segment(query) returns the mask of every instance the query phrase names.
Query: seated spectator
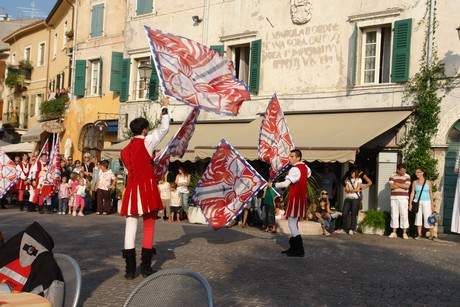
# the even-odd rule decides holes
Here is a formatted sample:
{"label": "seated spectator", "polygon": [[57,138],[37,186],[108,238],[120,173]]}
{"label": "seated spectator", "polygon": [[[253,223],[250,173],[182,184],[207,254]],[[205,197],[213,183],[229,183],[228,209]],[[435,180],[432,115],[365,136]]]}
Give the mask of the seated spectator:
{"label": "seated spectator", "polygon": [[337,212],[332,213],[328,204],[328,201],[320,197],[319,204],[316,206],[315,217],[319,223],[320,222],[323,230],[323,234],[327,236],[328,236],[332,233],[336,234],[339,233],[335,231],[334,224],[334,219],[338,217],[341,213],[337,211]]}

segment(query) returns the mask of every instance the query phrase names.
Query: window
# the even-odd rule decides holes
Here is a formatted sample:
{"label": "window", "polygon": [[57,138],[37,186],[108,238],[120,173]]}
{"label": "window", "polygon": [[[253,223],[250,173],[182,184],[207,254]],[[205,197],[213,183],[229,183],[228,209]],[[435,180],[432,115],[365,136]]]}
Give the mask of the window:
{"label": "window", "polygon": [[84,126],[81,130],[80,135],[78,141],[78,150],[86,152],[92,150],[101,151],[104,146],[104,133],[96,128],[93,123]]}
{"label": "window", "polygon": [[[409,74],[410,43],[411,33],[411,19],[395,21],[393,32],[391,24],[382,25],[375,27],[359,28],[355,26],[355,55],[358,55],[359,60],[353,62],[352,76],[353,84],[357,83],[365,85],[370,84],[381,84],[393,82],[404,82],[408,80]],[[357,39],[360,34],[360,40]]]}
{"label": "window", "polygon": [[135,85],[134,87],[135,91],[134,95],[135,99],[139,100],[148,98],[148,93],[147,86],[145,85],[149,84],[150,78],[142,79],[141,76],[140,70],[138,69],[141,65],[145,64],[150,65],[150,62],[148,58],[143,58],[145,59],[138,59],[137,62],[137,74]]}
{"label": "window", "polygon": [[38,49],[38,62],[37,60],[38,66],[43,66],[45,63],[45,42],[41,43],[40,42]]}
{"label": "window", "polygon": [[31,59],[31,47],[26,47],[24,50],[24,60],[30,61]]}
{"label": "window", "polygon": [[55,33],[54,36],[53,54],[53,60],[57,57],[58,43],[58,33]]}
{"label": "window", "polygon": [[101,61],[99,60],[92,60],[90,63],[91,70],[90,71],[91,74],[90,79],[90,95],[100,95],[101,93],[100,89],[101,83],[100,85],[101,79]]}
{"label": "window", "polygon": [[391,27],[382,27],[384,28],[370,29],[363,30],[362,65],[361,63],[362,70],[361,79],[363,84],[376,83],[388,83],[390,79],[391,32]]}
{"label": "window", "polygon": [[68,28],[68,21],[66,20],[64,21],[63,38],[63,43],[62,47],[63,49],[66,48],[67,40],[68,40],[67,36]]}
{"label": "window", "polygon": [[136,13],[137,15],[141,15],[145,14],[152,13],[153,7],[153,0],[137,0],[137,8]]}
{"label": "window", "polygon": [[[240,80],[244,81],[248,86],[250,93],[257,93],[259,89],[260,68],[262,41],[260,40],[256,40],[248,44],[239,45],[233,46],[231,48],[233,56],[233,61],[235,65],[235,77]],[[224,49],[218,46],[213,46],[214,50]]]}
{"label": "window", "polygon": [[37,94],[35,94],[32,98],[30,102],[30,108],[29,106],[30,111],[30,113],[29,111],[31,117],[38,116],[36,117],[40,116],[40,106],[43,100],[43,94],[41,93]]}
{"label": "window", "polygon": [[92,6],[91,19],[91,29],[90,36],[91,38],[103,36],[103,30],[104,10],[104,3],[100,3]]}

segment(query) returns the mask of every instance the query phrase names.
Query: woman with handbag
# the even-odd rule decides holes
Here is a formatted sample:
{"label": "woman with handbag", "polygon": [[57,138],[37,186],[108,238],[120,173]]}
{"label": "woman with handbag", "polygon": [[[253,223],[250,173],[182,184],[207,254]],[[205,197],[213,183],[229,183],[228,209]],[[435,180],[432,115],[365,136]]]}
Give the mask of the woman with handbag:
{"label": "woman with handbag", "polygon": [[342,210],[343,225],[341,233],[347,233],[352,236],[356,230],[357,226],[357,221],[358,213],[360,205],[360,196],[359,192],[361,191],[362,180],[358,177],[358,173],[353,168],[349,172],[349,177],[345,181],[345,197]]}
{"label": "woman with handbag", "polygon": [[433,239],[433,234],[431,230],[432,226],[428,221],[428,219],[431,215],[434,210],[434,206],[432,188],[432,184],[430,180],[424,178],[425,173],[423,169],[417,168],[415,173],[417,179],[413,182],[409,202],[409,211],[416,213],[415,222],[415,226],[417,226],[417,236],[414,238],[418,241],[421,237],[422,233],[422,224],[426,229],[430,229],[430,239]]}

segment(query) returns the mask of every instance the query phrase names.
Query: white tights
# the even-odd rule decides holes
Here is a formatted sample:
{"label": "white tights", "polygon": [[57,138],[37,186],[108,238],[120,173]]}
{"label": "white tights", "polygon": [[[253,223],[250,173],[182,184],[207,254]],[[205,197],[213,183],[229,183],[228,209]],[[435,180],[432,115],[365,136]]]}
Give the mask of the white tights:
{"label": "white tights", "polygon": [[124,249],[134,249],[135,247],[135,243],[137,228],[138,223],[139,215],[132,215],[126,217],[125,236],[124,245]]}
{"label": "white tights", "polygon": [[300,233],[298,227],[298,217],[288,217],[288,226],[291,232],[292,237],[295,237],[299,235]]}

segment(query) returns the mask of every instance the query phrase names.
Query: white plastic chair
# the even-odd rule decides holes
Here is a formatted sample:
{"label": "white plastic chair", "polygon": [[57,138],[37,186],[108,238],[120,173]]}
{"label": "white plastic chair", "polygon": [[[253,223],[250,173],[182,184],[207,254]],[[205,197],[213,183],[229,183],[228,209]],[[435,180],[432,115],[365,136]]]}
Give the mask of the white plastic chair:
{"label": "white plastic chair", "polygon": [[54,253],[54,258],[58,265],[61,270],[64,280],[65,285],[64,292],[64,307],[76,307],[78,303],[80,295],[82,279],[81,276],[81,272],[78,263],[70,256],[65,254],[59,253]]}
{"label": "white plastic chair", "polygon": [[132,292],[124,303],[124,307],[163,306],[206,306],[213,307],[214,303],[211,289],[207,281],[198,273],[194,271],[186,269],[165,269],[151,275],[143,280]]}

